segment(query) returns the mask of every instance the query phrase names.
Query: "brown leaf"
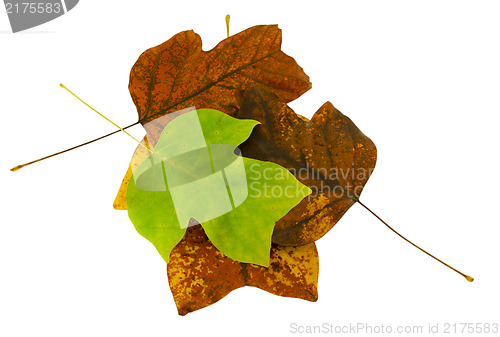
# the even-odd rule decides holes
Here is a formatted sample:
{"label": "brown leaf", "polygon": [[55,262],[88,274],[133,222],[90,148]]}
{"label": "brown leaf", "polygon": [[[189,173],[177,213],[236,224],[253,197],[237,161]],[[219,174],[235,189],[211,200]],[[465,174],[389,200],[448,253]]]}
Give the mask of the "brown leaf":
{"label": "brown leaf", "polygon": [[198,225],[187,229],[185,238],[172,250],[167,268],[169,283],[179,314],[183,315],[215,303],[233,290],[247,285],[257,287],[279,296],[294,297],[312,301],[317,301],[318,254],[314,243],[296,247],[292,246],[284,247],[273,244],[271,251],[271,265],[267,268],[252,264],[240,263],[229,258],[216,249],[207,238],[202,227]]}
{"label": "brown leaf", "polygon": [[324,103],[310,121],[299,116],[272,92],[260,86],[248,89],[245,93],[237,118],[246,118],[258,120],[262,124],[257,126],[247,141],[240,145],[243,156],[262,160],[271,161],[288,169],[304,184],[312,189],[313,193],[277,222],[273,235],[272,241],[280,245],[299,245],[308,244],[318,239],[331,229],[354,202],[353,196],[358,198],[376,163],[376,148],[372,141],[361,132],[350,119],[342,114],[329,102]]}
{"label": "brown leaf", "polygon": [[149,124],[147,130],[151,140],[157,140],[165,125],[155,119],[172,112],[193,106],[197,108],[212,108],[234,116],[239,108],[241,98],[245,89],[256,84],[264,85],[286,102],[292,101],[312,87],[309,78],[293,59],[281,51],[281,31],[275,24],[265,26],[255,26],[221,41],[216,47],[206,52],[201,49],[202,45],[201,38],[192,31],[185,31],[177,34],[162,44],[147,50],[141,55],[131,70],[129,86],[129,90],[138,111],[140,124]]}

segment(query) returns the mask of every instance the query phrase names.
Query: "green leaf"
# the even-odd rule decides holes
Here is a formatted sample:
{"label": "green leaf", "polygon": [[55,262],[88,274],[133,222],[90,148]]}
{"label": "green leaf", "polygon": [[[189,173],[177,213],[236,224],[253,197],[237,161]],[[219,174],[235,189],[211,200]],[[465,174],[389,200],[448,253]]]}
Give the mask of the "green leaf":
{"label": "green leaf", "polygon": [[189,224],[201,223],[209,239],[222,253],[237,261],[269,266],[271,237],[275,223],[312,191],[303,185],[287,170],[276,164],[238,156],[236,147],[248,138],[258,121],[236,119],[216,110],[202,109],[183,114],[168,124],[163,131],[153,153],[134,171],[127,190],[127,205],[129,217],[139,233],[153,243],[165,261],[169,260],[170,252],[182,238]]}

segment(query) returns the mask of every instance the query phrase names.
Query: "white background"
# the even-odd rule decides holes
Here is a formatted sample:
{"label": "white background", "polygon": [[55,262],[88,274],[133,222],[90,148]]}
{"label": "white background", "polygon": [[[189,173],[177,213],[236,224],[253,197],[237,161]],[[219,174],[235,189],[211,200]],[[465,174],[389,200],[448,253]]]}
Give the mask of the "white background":
{"label": "white background", "polygon": [[[0,228],[0,336],[155,336],[234,335],[291,336],[290,324],[311,325],[325,324],[423,325],[425,331],[429,323],[500,323],[499,267],[498,131],[500,107],[500,3],[496,1],[346,1],[302,2],[112,1],[83,0],[65,16],[23,33],[11,34],[6,14],[0,12],[0,113],[2,198]],[[226,36],[224,17],[230,12],[232,34],[257,24],[278,24],[283,31],[283,51],[294,57],[310,77],[314,88],[291,104],[295,111],[309,117],[328,99],[363,131],[378,147],[378,163],[361,199],[404,235],[458,269],[477,278],[473,284],[422,253],[393,234],[360,206],[355,204],[331,231],[317,242],[320,257],[319,300],[315,303],[275,296],[252,287],[236,290],[213,306],[179,317],[168,285],[165,264],[152,245],[135,231],[125,211],[115,211],[111,206],[136,144],[123,133],[13,173],[11,167],[114,131],[113,127],[58,86],[62,82],[119,125],[126,126],[138,118],[127,88],[130,68],[145,49],[162,43],[181,30],[193,29],[202,36],[204,50],[209,50]],[[145,133],[140,125],[131,130],[139,138]]]}

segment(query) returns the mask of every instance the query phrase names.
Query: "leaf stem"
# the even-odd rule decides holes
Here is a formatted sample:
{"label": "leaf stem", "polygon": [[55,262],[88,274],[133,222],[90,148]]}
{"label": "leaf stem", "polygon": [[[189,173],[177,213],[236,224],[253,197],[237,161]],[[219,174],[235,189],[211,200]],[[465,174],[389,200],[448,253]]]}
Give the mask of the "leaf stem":
{"label": "leaf stem", "polygon": [[22,168],[30,165],[44,160],[70,151],[75,149],[92,143],[112,135],[121,131],[128,135],[142,146],[152,153],[152,151],[127,132],[124,130],[136,125],[140,123],[140,120],[132,124],[122,128],[116,124],[100,113],[80,98],[65,86],[62,84],[59,85],[65,89],[69,92],[75,97],[88,107],[94,111],[118,128],[118,130],[92,140],[56,153],[40,158],[24,164],[18,165],[10,169],[13,172],[17,171]]}
{"label": "leaf stem", "polygon": [[24,164],[18,165],[10,169],[10,170],[14,172],[17,171],[22,168],[30,165],[44,160],[70,151],[78,148],[92,143],[117,133],[121,131],[132,127],[140,123],[139,122],[139,121],[132,124],[122,128],[121,130],[117,130],[115,131],[105,135],[86,142],[59,152],[40,158]]}
{"label": "leaf stem", "polygon": [[227,35],[228,39],[230,35],[229,32],[229,28],[230,16],[228,13],[225,18],[227,31]]}
{"label": "leaf stem", "polygon": [[392,231],[400,237],[409,243],[423,252],[441,263],[451,269],[465,278],[470,282],[474,282],[474,278],[463,273],[454,268],[436,257],[407,239],[389,225],[375,213],[358,199],[354,197],[352,198],[373,215],[385,225]]}
{"label": "leaf stem", "polygon": [[153,151],[147,147],[129,133],[105,116],[92,107],[75,94],[69,89],[61,83],[60,86],[66,90],[81,102],[99,115],[112,124],[118,128],[119,130],[123,132],[130,137],[149,152],[153,154]]}

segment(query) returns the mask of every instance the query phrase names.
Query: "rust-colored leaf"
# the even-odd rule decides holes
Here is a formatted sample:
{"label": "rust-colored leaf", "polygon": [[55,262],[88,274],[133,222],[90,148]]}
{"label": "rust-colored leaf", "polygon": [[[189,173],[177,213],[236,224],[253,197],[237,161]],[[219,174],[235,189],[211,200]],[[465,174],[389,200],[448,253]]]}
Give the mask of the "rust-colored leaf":
{"label": "rust-colored leaf", "polygon": [[361,132],[350,119],[338,111],[330,102],[326,102],[315,114],[310,121],[299,116],[272,92],[260,86],[248,89],[245,93],[237,118],[250,118],[260,122],[246,142],[240,145],[243,156],[263,160],[271,161],[292,171],[301,182],[312,189],[313,193],[277,222],[273,236],[273,242],[282,245],[301,245],[313,242],[330,230],[355,201],[353,197],[358,198],[376,163],[376,148],[372,141]]}
{"label": "rust-colored leaf", "polygon": [[271,251],[271,263],[268,268],[246,263],[240,263],[229,258],[216,249],[207,238],[201,226],[189,227],[184,239],[172,250],[167,268],[169,283],[179,314],[183,315],[215,303],[233,290],[247,285],[257,287],[274,294],[281,296],[300,298],[311,301],[317,301],[318,257],[315,243],[297,247],[293,246],[284,247],[273,244]]}
{"label": "rust-colored leaf", "polygon": [[192,31],[185,31],[177,34],[162,44],[147,50],[142,54],[132,68],[130,76],[129,89],[139,115],[139,123],[148,125],[147,129],[151,142],[158,139],[159,134],[164,127],[161,120],[156,119],[169,113],[189,107],[216,109],[234,117],[239,108],[240,100],[245,89],[256,84],[264,85],[286,102],[294,100],[310,88],[309,78],[293,59],[281,51],[281,31],[276,24],[252,27],[222,41],[210,51],[203,52],[201,38]]}

